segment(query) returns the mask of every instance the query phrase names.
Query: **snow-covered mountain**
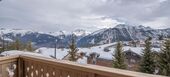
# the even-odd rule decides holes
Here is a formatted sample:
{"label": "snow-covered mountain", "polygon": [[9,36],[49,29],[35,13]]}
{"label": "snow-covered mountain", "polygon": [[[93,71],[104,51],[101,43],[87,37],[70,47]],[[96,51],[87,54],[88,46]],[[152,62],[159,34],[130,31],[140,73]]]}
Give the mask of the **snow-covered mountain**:
{"label": "snow-covered mountain", "polygon": [[106,29],[102,29],[91,34],[84,37],[78,41],[78,46],[86,47],[89,46],[98,45],[110,43],[118,41],[124,41],[139,40],[144,40],[148,37],[151,37],[155,39],[153,40],[159,40],[157,39],[161,36],[167,37],[165,36],[170,36],[170,29],[153,29],[149,27],[145,27],[141,25],[139,26],[135,26],[123,24],[120,24],[116,26],[117,27]]}
{"label": "snow-covered mountain", "polygon": [[[54,47],[55,42],[56,43],[58,47],[67,47],[68,44],[71,37],[72,32],[71,34],[71,32],[69,33],[65,31],[53,32],[38,32],[29,30],[15,29],[10,29],[0,28],[0,36],[2,41],[2,35],[4,38],[4,40],[9,41],[13,41],[17,39],[21,40],[21,42],[25,43],[29,41],[31,41],[36,45],[34,46],[41,47]],[[73,32],[77,37],[77,39],[79,39],[85,36],[87,35],[85,34],[87,34],[85,30],[77,30]]]}
{"label": "snow-covered mountain", "polygon": [[73,34],[77,36],[85,36],[91,33],[82,29],[75,29],[77,30],[73,31]]}
{"label": "snow-covered mountain", "polygon": [[10,33],[16,36],[16,35],[20,34],[22,36],[26,34],[33,33],[33,31],[26,30],[18,29],[10,29],[0,28],[1,35],[2,34],[9,34]]}
{"label": "snow-covered mountain", "polygon": [[45,33],[43,34],[48,34],[54,36],[66,35],[70,34],[65,31],[60,31],[58,32],[51,32]]}
{"label": "snow-covered mountain", "polygon": [[5,40],[7,39],[11,39],[13,41],[17,39],[18,39],[22,42],[25,43],[29,41],[31,41],[37,46],[49,46],[53,43],[54,43],[55,40],[58,39],[56,40],[60,39],[48,34],[46,34],[42,32],[37,32],[29,30],[14,29],[9,29],[1,28],[0,31],[1,39],[2,37],[3,36]]}
{"label": "snow-covered mountain", "polygon": [[31,41],[38,47],[54,47],[55,42],[56,43],[58,47],[68,47],[68,45],[70,42],[71,36],[72,34],[76,35],[77,39],[77,46],[82,47],[88,47],[96,45],[101,45],[118,41],[123,41],[140,40],[144,40],[149,36],[153,38],[155,39],[153,40],[159,40],[157,39],[161,36],[167,37],[165,36],[170,36],[170,28],[166,29],[153,29],[149,27],[145,27],[141,25],[139,26],[135,26],[123,24],[120,24],[116,26],[117,27],[106,29],[106,28],[90,33],[84,30],[80,29],[78,29],[70,33],[65,31],[53,32],[49,32],[47,33],[43,32],[39,32],[28,30],[14,29],[10,29],[0,28],[0,35],[1,39],[3,34],[5,40],[10,41],[12,41],[18,39],[25,43],[29,41]]}

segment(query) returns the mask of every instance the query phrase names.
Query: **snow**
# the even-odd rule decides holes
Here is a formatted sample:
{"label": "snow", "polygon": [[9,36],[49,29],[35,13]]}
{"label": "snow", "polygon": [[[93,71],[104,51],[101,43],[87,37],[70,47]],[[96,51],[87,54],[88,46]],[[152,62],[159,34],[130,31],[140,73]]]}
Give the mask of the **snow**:
{"label": "snow", "polygon": [[[53,36],[66,35],[70,34],[70,33],[65,31],[53,32],[39,32],[41,31],[38,32],[30,30],[14,29],[12,29],[0,28],[0,35],[5,34],[7,34],[12,33],[15,37],[17,34],[21,34],[21,36],[23,36],[27,34],[34,33],[45,34]],[[38,38],[38,35],[37,36]]]}
{"label": "snow", "polygon": [[102,29],[101,29],[92,33],[91,35],[95,35],[99,33],[103,33],[106,29],[107,30],[106,28]]}
{"label": "snow", "polygon": [[[54,56],[54,48],[49,48],[43,47],[38,49],[34,52],[38,52],[36,53],[40,52],[40,54],[47,56]],[[56,49],[56,58],[62,60],[63,60],[63,59],[68,53],[69,49]],[[84,57],[79,59],[78,60],[77,62],[81,64],[87,64],[87,59],[88,58]]]}
{"label": "snow", "polygon": [[14,55],[23,55],[21,54],[33,55],[37,56],[46,57],[50,58],[50,56],[40,54],[31,52],[26,51],[28,52],[24,51],[26,52],[17,50],[12,50],[10,51],[6,51],[1,53],[1,55],[7,56]]}
{"label": "snow", "polygon": [[104,51],[104,48],[112,45],[115,45],[117,43],[109,43],[111,44],[99,45],[101,46],[96,46],[89,48],[79,48],[79,51],[85,52],[88,57],[91,53],[95,52],[99,54],[100,54],[99,58],[108,59],[113,59],[113,55],[112,57],[113,53],[113,51],[107,52]]}
{"label": "snow", "polygon": [[[140,55],[141,55],[144,48],[145,47],[133,47],[125,46],[124,49],[124,51],[126,51],[130,49],[134,52]],[[160,48],[152,48],[153,51],[155,51],[159,52],[160,50]]]}
{"label": "snow", "polygon": [[42,34],[47,34],[53,36],[66,35],[70,34],[69,33],[65,31],[61,31],[57,32],[53,32],[45,33]]}
{"label": "snow", "polygon": [[92,39],[90,43],[91,44],[95,44],[95,39]]}
{"label": "snow", "polygon": [[88,58],[84,57],[77,60],[77,62],[81,64],[87,64],[87,59]]}
{"label": "snow", "polygon": [[1,34],[4,34],[13,33],[14,35],[21,34],[21,36],[22,36],[28,33],[32,33],[33,31],[26,30],[16,29],[7,29],[1,28],[0,30]]}
{"label": "snow", "polygon": [[135,25],[137,26],[133,25],[124,24],[120,24],[118,25],[114,28],[119,28],[120,29],[124,28],[129,29],[134,29],[132,28],[147,30],[145,31],[149,30],[153,30],[152,29],[151,27],[147,27],[140,25],[139,26]]}
{"label": "snow", "polygon": [[114,27],[116,28],[120,28],[118,29],[126,28],[127,29],[131,27],[132,26],[124,24],[120,24],[116,26]]}
{"label": "snow", "polygon": [[[80,50],[77,52],[82,52],[86,53],[86,56],[88,56],[92,53],[94,53],[94,52],[99,54],[100,55],[99,58],[101,58],[111,60],[113,59],[113,56],[115,48],[113,46],[117,44],[115,43],[109,43],[111,44],[106,44],[98,46],[96,46],[89,48],[77,48]],[[36,50],[36,52],[42,51],[41,52],[42,55],[50,56],[54,56],[54,48],[49,48],[43,47]],[[68,53],[69,49],[62,49],[64,50],[60,49],[56,49],[57,53],[56,54],[56,58],[59,59],[63,59]],[[124,46],[123,49],[125,51],[129,50],[129,49],[140,55],[142,54],[142,50],[145,48],[141,47],[136,47]],[[85,62],[82,61],[87,61],[85,57],[84,59],[80,60],[82,59],[78,60],[79,61],[84,64]],[[108,47],[110,51],[106,52],[105,53],[104,48],[105,48]],[[159,48],[153,48],[153,50],[157,51],[161,51],[160,50]]]}
{"label": "snow", "polygon": [[4,38],[4,40],[9,42],[13,42],[13,40],[9,38]]}
{"label": "snow", "polygon": [[[51,58],[53,57],[50,57],[54,55],[54,48],[46,48],[45,47],[37,49],[35,52],[22,51],[16,50],[6,51],[1,53],[1,55],[5,56],[18,55],[25,55],[23,54],[32,55],[44,57]],[[57,49],[56,58],[62,60],[68,53],[68,49],[64,49],[63,52],[61,49]],[[78,59],[77,63],[82,64],[87,64],[87,58],[85,57],[80,58]],[[40,51],[41,51],[41,53],[37,53]]]}
{"label": "snow", "polygon": [[[44,47],[37,49],[35,52],[39,53],[46,56],[54,56],[54,48],[49,48]],[[68,53],[68,49],[63,49],[65,50],[60,49],[56,49],[56,58],[59,59],[63,59]]]}
{"label": "snow", "polygon": [[91,33],[91,32],[86,31],[82,29],[77,29],[71,33],[75,34],[73,35],[80,36],[85,36]]}
{"label": "snow", "polygon": [[53,32],[45,33],[43,34],[48,34],[53,36],[66,35],[71,35],[72,33],[76,35],[77,36],[84,36],[90,34],[90,32],[80,29],[78,29],[76,30],[71,33],[70,33],[66,31]]}
{"label": "snow", "polygon": [[[113,47],[117,44],[115,43],[109,43],[111,44],[106,44],[98,46],[96,46],[89,48],[77,48],[80,50],[78,51],[79,53],[82,52],[87,53],[85,54],[87,55],[82,58],[79,58],[77,62],[81,64],[87,64],[87,57],[85,57],[88,56],[92,53],[94,53],[94,52],[99,54],[100,55],[99,58],[107,59],[108,60],[112,60],[114,57],[113,56],[115,48]],[[31,52],[17,51],[19,50],[6,51],[1,54],[2,55],[9,56],[7,55],[12,55],[27,54],[39,56],[48,57],[54,56],[54,48],[49,48],[43,47],[38,49],[33,53]],[[68,53],[69,49],[65,49],[65,48],[63,49],[56,49],[56,58],[62,60],[67,54],[68,56]],[[124,46],[123,49],[125,51],[129,50],[129,49],[136,53],[140,55],[142,54],[142,50],[145,48],[141,47],[136,47]],[[152,48],[152,50],[159,52],[160,50],[160,48]],[[106,48],[108,48],[110,51],[107,52],[103,50]]]}
{"label": "snow", "polygon": [[[101,46],[96,46],[89,48],[79,48],[80,51],[85,52],[87,56],[91,55],[89,54],[95,52],[101,55],[98,57],[101,58],[111,60],[113,59],[113,56],[115,48],[113,46],[117,44],[115,43],[109,43],[111,44],[99,45]],[[125,51],[129,50],[129,49],[136,53],[140,55],[142,54],[142,50],[145,48],[141,47],[136,47],[124,46],[123,49]],[[160,48],[152,48],[153,51],[155,51],[159,52],[160,50]],[[109,52],[105,52],[104,49],[104,48],[108,47],[110,51]]]}

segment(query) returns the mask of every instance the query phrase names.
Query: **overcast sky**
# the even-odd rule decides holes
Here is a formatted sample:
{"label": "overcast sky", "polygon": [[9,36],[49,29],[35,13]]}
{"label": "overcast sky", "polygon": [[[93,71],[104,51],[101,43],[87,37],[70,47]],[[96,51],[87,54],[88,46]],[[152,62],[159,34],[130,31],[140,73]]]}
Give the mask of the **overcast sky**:
{"label": "overcast sky", "polygon": [[153,28],[166,28],[170,27],[170,0],[2,0],[0,3],[0,26],[6,28],[11,28],[28,29],[40,31],[44,31],[48,32],[53,31],[58,31],[63,30],[68,31],[72,31],[76,29],[84,29],[88,31],[94,31],[103,28],[108,28],[113,27],[118,24],[124,23],[129,24],[139,25],[139,24],[152,27]]}

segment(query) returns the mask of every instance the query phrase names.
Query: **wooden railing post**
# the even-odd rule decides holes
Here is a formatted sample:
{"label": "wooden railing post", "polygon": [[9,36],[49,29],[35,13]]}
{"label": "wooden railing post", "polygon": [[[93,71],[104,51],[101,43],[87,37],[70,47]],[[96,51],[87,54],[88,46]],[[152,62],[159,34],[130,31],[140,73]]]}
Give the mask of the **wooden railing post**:
{"label": "wooden railing post", "polygon": [[89,72],[88,77],[96,77],[94,73],[90,73]]}
{"label": "wooden railing post", "polygon": [[24,77],[24,63],[22,58],[20,56],[18,59],[18,77]]}

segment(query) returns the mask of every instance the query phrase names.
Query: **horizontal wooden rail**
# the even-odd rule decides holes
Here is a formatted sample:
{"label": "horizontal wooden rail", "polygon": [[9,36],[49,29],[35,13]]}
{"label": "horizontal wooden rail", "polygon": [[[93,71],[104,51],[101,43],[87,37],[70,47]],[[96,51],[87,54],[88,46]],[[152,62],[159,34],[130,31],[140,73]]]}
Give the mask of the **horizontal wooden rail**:
{"label": "horizontal wooden rail", "polygon": [[85,64],[80,64],[73,62],[61,60],[56,60],[54,59],[41,57],[29,55],[21,55],[20,57],[22,61],[23,65],[22,64],[23,75],[20,77],[24,76],[22,77],[163,77],[158,75],[153,75],[142,73],[129,71],[123,70],[112,68],[105,67],[93,65]]}

